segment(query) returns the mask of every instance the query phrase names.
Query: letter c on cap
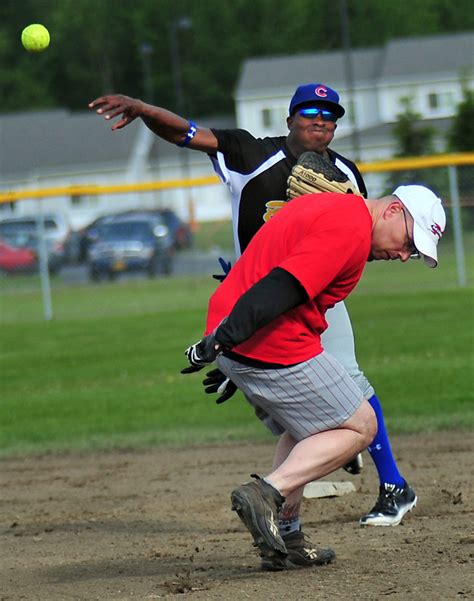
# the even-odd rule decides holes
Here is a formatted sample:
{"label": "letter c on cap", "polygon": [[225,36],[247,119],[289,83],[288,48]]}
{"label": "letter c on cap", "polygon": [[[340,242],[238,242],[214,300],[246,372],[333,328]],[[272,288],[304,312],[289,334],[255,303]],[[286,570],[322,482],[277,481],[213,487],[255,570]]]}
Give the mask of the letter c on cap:
{"label": "letter c on cap", "polygon": [[327,97],[328,93],[327,92],[327,88],[326,88],[323,86],[318,86],[315,90],[315,94],[320,97]]}

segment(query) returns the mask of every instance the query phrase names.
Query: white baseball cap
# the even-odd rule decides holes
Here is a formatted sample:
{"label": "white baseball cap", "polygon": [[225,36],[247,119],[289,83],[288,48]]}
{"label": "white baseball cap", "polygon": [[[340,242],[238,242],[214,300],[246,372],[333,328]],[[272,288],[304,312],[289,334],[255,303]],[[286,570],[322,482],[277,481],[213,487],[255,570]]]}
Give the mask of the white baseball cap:
{"label": "white baseball cap", "polygon": [[413,240],[416,248],[423,257],[427,266],[432,268],[436,267],[438,263],[437,254],[437,245],[443,234],[446,224],[446,217],[441,200],[427,187],[420,185],[404,185],[398,187],[394,190],[393,195],[397,196],[410,213],[414,221]]}

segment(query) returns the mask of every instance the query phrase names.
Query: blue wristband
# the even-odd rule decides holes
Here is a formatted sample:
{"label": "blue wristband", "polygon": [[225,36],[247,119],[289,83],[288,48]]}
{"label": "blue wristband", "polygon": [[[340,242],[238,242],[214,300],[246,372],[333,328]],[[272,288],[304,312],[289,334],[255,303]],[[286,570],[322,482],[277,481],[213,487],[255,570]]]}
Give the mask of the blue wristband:
{"label": "blue wristband", "polygon": [[191,121],[189,121],[189,129],[183,142],[177,144],[177,146],[182,147],[183,147],[187,146],[197,133],[197,128],[195,124]]}

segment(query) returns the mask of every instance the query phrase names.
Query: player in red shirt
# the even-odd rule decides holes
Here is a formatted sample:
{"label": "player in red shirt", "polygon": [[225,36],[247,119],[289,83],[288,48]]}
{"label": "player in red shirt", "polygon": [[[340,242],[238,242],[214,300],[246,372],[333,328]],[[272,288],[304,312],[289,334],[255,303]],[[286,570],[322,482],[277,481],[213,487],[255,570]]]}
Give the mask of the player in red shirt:
{"label": "player in red shirt", "polygon": [[[237,299],[259,280],[276,268],[282,269],[293,276],[306,292],[309,300],[298,308],[282,315],[275,321],[259,330],[248,340],[233,348],[233,352],[259,361],[284,365],[302,362],[321,352],[320,334],[326,329],[327,325],[324,315],[327,309],[346,297],[359,280],[370,251],[372,222],[363,198],[353,195],[316,194],[301,197],[293,201],[291,212],[286,205],[272,219],[272,227],[259,230],[245,251],[245,260],[238,262],[212,296],[210,300],[206,332],[212,332],[231,311]],[[335,286],[331,284],[337,274],[338,280]],[[314,202],[309,202],[313,196]]]}
{"label": "player in red shirt", "polygon": [[[406,260],[418,253],[431,268],[437,266],[437,246],[446,222],[440,199],[425,186],[399,186],[392,195],[379,199],[333,194],[306,195],[292,201],[258,231],[232,270],[210,299],[205,337],[185,351],[190,364],[182,373],[192,373],[213,362],[237,385],[264,424],[280,438],[271,474],[236,488],[232,494],[232,506],[252,535],[261,555],[263,569],[278,570],[313,564],[291,551],[291,538],[281,538],[276,519],[282,503],[299,504],[305,485],[336,470],[371,443],[377,428],[376,416],[370,404],[341,364],[321,347],[320,335],[326,329],[325,312],[336,303],[346,298],[360,279],[366,262],[373,260]],[[330,549],[318,549],[320,564],[332,561],[336,554]]]}

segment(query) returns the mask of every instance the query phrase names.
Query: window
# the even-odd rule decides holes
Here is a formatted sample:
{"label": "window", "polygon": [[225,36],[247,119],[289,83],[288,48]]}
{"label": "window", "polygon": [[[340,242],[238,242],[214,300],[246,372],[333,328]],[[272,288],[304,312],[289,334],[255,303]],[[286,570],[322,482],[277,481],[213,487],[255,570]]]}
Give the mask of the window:
{"label": "window", "polygon": [[448,110],[453,109],[455,105],[454,95],[452,91],[442,92],[432,93],[428,94],[428,105],[430,110],[434,112],[440,111],[444,111]]}
{"label": "window", "polygon": [[438,94],[432,93],[428,95],[428,102],[430,109],[437,109],[439,106],[439,99]]}
{"label": "window", "polygon": [[268,128],[272,127],[272,113],[271,109],[266,108],[261,111],[262,119],[262,123],[263,127]]}

